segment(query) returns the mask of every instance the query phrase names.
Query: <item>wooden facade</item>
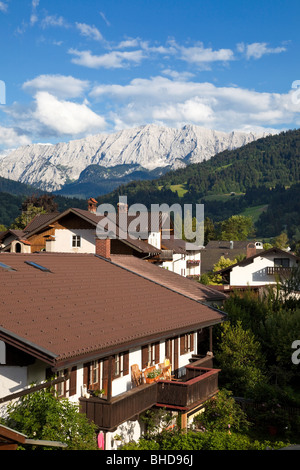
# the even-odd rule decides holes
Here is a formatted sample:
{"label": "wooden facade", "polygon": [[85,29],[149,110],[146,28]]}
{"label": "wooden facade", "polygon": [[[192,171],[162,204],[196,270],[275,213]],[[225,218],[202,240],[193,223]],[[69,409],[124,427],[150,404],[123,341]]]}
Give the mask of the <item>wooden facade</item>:
{"label": "wooden facade", "polygon": [[113,431],[121,424],[125,421],[136,420],[140,414],[149,409],[155,407],[163,407],[168,409],[185,413],[189,412],[203,403],[213,396],[218,392],[218,378],[219,370],[201,366],[204,360],[200,360],[186,366],[186,375],[179,380],[162,380],[149,384],[143,384],[115,397],[108,399],[95,397],[87,398],[80,398],[80,410],[103,431]]}

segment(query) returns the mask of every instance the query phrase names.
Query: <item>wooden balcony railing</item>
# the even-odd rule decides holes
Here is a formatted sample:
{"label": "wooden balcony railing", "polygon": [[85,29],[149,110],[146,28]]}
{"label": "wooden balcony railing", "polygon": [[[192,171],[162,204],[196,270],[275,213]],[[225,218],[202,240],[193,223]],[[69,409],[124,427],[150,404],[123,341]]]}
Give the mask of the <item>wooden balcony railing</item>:
{"label": "wooden balcony railing", "polygon": [[186,411],[205,401],[217,393],[218,389],[218,378],[219,370],[215,369],[207,369],[191,366],[186,366],[187,372],[185,381],[161,381],[157,383],[158,389],[157,404],[169,408],[173,407]]}
{"label": "wooden balcony railing", "polygon": [[115,397],[110,401],[99,398],[80,398],[80,411],[85,414],[89,420],[94,422],[100,429],[110,431],[114,430],[117,426],[125,421],[132,419],[140,413],[154,406],[157,400],[157,383],[151,384],[144,384],[129,391]]}
{"label": "wooden balcony railing", "polygon": [[139,414],[154,406],[158,406],[176,410],[189,410],[205,401],[217,393],[218,389],[218,376],[219,370],[215,369],[203,368],[195,363],[186,366],[186,376],[179,381],[171,381],[163,380],[150,384],[144,384],[130,390],[113,398],[109,401],[101,398],[80,398],[80,411],[85,414],[92,421],[102,430],[111,431],[115,430],[119,425],[125,421],[137,418]]}
{"label": "wooden balcony railing", "polygon": [[287,275],[291,273],[292,269],[291,267],[267,267],[267,275]]}

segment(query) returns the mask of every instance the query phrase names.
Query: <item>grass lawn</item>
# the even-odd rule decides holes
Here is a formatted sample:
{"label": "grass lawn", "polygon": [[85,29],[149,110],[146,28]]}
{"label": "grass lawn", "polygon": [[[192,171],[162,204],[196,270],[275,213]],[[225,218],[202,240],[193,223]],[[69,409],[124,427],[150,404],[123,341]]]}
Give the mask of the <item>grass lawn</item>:
{"label": "grass lawn", "polygon": [[244,210],[240,215],[246,216],[252,218],[254,223],[257,221],[262,212],[266,211],[268,207],[268,205],[260,205],[256,206],[250,207]]}

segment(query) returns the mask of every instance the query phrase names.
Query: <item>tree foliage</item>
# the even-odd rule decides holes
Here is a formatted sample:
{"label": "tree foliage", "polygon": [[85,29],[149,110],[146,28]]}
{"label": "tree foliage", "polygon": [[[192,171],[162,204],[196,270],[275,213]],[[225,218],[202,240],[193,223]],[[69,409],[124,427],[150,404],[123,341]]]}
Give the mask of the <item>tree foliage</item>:
{"label": "tree foliage", "polygon": [[261,350],[261,347],[251,330],[244,330],[239,320],[234,326],[228,321],[220,325],[217,347],[215,354],[216,360],[221,370],[220,381],[224,387],[232,391],[237,396],[244,396],[247,391],[253,388],[259,383],[265,380],[264,367],[264,357]]}
{"label": "tree foliage", "polygon": [[67,450],[97,450],[95,434],[96,427],[88,421],[85,415],[79,413],[78,406],[65,398],[59,399],[55,396],[54,392],[49,389],[44,389],[25,396],[20,399],[20,400],[9,405],[7,410],[8,416],[4,422],[5,425],[19,432],[24,434],[29,438],[37,440],[43,440],[58,441],[67,444]]}

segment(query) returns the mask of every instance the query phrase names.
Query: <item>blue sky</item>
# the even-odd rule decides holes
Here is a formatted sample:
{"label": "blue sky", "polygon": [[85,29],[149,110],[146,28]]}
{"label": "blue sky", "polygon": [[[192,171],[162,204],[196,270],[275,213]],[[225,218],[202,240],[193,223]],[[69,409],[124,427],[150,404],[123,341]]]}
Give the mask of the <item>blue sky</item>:
{"label": "blue sky", "polygon": [[300,121],[300,73],[299,67],[300,37],[299,31],[300,1],[292,1],[172,0],[1,0],[0,5],[1,67],[0,79],[5,85],[5,92],[0,88],[0,149],[4,150],[36,142],[58,142],[81,138],[91,134],[114,132],[151,123],[172,127],[179,127],[190,124],[228,132],[235,130],[262,132],[298,128]]}

